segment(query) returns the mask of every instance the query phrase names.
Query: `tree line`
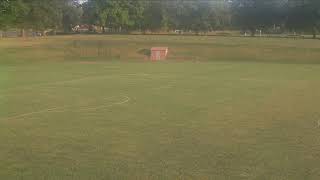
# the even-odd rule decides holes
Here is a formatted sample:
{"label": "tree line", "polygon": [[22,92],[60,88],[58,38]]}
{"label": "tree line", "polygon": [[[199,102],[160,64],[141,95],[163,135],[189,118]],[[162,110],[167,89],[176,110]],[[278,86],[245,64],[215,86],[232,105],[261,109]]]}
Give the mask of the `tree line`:
{"label": "tree line", "polygon": [[62,30],[69,33],[74,25],[81,24],[85,24],[96,25],[102,27],[103,31],[110,30],[118,32],[141,31],[163,31],[176,30],[198,32],[205,32],[219,30],[237,30],[248,31],[251,35],[255,35],[257,29],[272,33],[280,33],[283,31],[291,31],[312,33],[315,38],[320,26],[320,0],[203,0],[88,0],[81,3],[76,0],[0,0],[0,28],[5,29],[12,28],[42,30],[50,29],[54,30]]}

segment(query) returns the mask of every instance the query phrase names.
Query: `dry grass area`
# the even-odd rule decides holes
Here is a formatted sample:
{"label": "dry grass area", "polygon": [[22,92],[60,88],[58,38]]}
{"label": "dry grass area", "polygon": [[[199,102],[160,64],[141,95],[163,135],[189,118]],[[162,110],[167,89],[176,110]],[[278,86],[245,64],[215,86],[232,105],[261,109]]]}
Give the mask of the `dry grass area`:
{"label": "dry grass area", "polygon": [[74,59],[78,60],[88,58],[91,60],[113,60],[118,59],[127,61],[136,60],[146,60],[147,58],[145,51],[154,46],[167,46],[170,48],[169,59],[186,61],[190,60],[197,61],[245,61],[274,62],[305,63],[318,63],[320,54],[320,43],[316,40],[269,38],[251,38],[229,37],[182,36],[156,36],[150,35],[146,36],[138,35],[122,36],[118,35],[110,36],[100,36],[92,35],[90,36],[68,36],[40,38],[29,38],[21,40],[13,39],[2,39],[0,45],[2,51],[11,52],[17,55],[24,56],[20,58],[34,57],[31,59],[43,59],[43,58],[59,60]]}

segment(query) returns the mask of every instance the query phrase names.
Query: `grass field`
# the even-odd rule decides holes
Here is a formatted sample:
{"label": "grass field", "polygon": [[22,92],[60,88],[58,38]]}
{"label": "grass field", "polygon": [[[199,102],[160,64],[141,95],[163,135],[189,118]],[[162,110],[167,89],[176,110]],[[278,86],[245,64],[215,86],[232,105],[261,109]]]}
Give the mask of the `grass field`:
{"label": "grass field", "polygon": [[[83,180],[106,179],[159,179],[284,180],[318,180],[320,176],[320,41],[312,40],[206,37],[157,36],[63,36],[39,39],[0,39],[0,180]],[[153,63],[147,61],[148,49],[153,46],[168,46],[170,49],[168,61]]]}

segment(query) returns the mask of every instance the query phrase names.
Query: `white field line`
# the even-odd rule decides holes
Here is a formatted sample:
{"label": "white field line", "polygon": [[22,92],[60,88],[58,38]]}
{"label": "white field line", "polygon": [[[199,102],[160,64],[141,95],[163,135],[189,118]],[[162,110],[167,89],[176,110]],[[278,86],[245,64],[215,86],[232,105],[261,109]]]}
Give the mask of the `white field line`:
{"label": "white field line", "polygon": [[127,103],[131,100],[131,98],[127,96],[123,96],[123,100],[118,102],[113,103],[108,105],[104,105],[93,107],[91,107],[80,109],[80,111],[84,111],[97,110],[106,108],[118,105],[121,105]]}
{"label": "white field line", "polygon": [[51,108],[38,111],[35,111],[31,112],[18,115],[5,118],[3,119],[9,120],[13,120],[22,118],[36,114],[41,114],[47,112],[52,112],[54,110],[60,109],[61,107],[57,108]]}
{"label": "white field line", "polygon": [[273,80],[265,80],[261,79],[247,78],[241,78],[240,81],[247,81],[260,82],[276,82]]}
{"label": "white field line", "polygon": [[165,85],[163,86],[151,88],[154,90],[157,90],[170,89],[174,87],[173,85]]}
{"label": "white field line", "polygon": [[[16,90],[22,91],[26,89],[30,89],[35,87],[39,87],[39,90],[47,88],[51,85],[64,85],[70,83],[75,83],[88,80],[107,79],[118,77],[128,77],[133,76],[141,78],[143,78],[146,80],[150,79],[151,78],[169,78],[173,76],[171,76],[155,75],[143,73],[139,73],[135,74],[127,74],[111,75],[91,76],[82,78],[66,80],[62,81],[51,82],[47,83],[33,84],[33,85],[17,87],[4,89],[0,89],[0,94],[1,94],[0,99],[0,100],[8,97],[9,96],[16,96],[17,93],[19,93],[20,92],[9,93],[5,93],[1,92],[1,90],[7,91]],[[167,89],[164,87],[160,87],[157,89]]]}
{"label": "white field line", "polygon": [[105,78],[107,76],[105,75],[101,76],[93,76],[81,78],[68,80],[59,81],[46,83],[34,84],[35,85],[24,86],[11,88],[3,89],[1,90],[10,90],[21,89],[25,89],[42,86],[53,85],[63,85],[69,83],[77,82],[81,81],[97,79]]}
{"label": "white field line", "polygon": [[[52,82],[35,84],[27,86],[14,87],[12,88],[0,89],[0,90],[4,90],[7,91],[19,89],[19,90],[32,88],[34,87],[38,87],[52,85],[62,85],[70,83],[75,83],[88,80],[103,79],[107,79],[114,78],[118,76],[119,77],[133,76],[140,77],[152,77],[150,78],[157,77],[171,77],[169,76],[161,76],[149,74],[141,73],[138,73],[134,74],[121,74],[115,75],[113,74],[109,75],[91,76],[75,79],[65,80]],[[1,99],[4,96],[0,96]]]}
{"label": "white field line", "polygon": [[126,74],[124,75],[133,76],[151,76],[151,74],[141,73],[137,73],[135,74]]}
{"label": "white field line", "polygon": [[[4,120],[15,120],[23,118],[37,114],[50,113],[58,113],[70,111],[70,108],[74,108],[77,106],[66,106],[64,107],[58,107],[45,109],[22,114],[9,117],[5,118],[1,118]],[[130,97],[126,96],[119,96],[123,98],[122,99],[121,101],[115,102],[108,105],[104,105],[92,107],[84,108],[80,108],[79,111],[87,111],[103,109],[111,107],[128,103],[131,99]],[[111,97],[105,99],[111,99],[117,96],[113,96]]]}
{"label": "white field line", "polygon": [[297,82],[301,83],[306,82],[310,82],[307,80],[289,80],[273,79],[263,79],[247,78],[242,78],[238,79],[241,81],[245,81],[260,82],[266,82],[270,83],[281,82]]}

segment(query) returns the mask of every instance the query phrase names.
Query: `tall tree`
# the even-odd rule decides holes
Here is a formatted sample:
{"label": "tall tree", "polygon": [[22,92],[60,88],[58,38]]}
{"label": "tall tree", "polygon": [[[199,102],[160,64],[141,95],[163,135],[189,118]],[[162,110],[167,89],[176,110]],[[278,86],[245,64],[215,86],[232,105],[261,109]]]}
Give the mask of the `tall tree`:
{"label": "tall tree", "polygon": [[147,1],[149,0],[130,0],[128,4],[129,15],[130,21],[130,29],[134,29],[143,30],[145,26],[145,20],[144,15],[145,17],[145,12],[147,5]]}
{"label": "tall tree", "polygon": [[297,30],[308,31],[312,33],[313,34],[313,38],[316,38],[316,36],[320,27],[320,1],[316,0],[289,0],[289,8],[288,19],[287,24],[288,28]]}
{"label": "tall tree", "polygon": [[167,16],[167,12],[165,8],[165,4],[167,4],[163,1],[149,1],[146,8],[147,8],[144,15],[145,15],[145,21],[146,29],[149,29],[153,31],[162,29],[166,29],[168,25]]}
{"label": "tall tree", "polygon": [[4,29],[10,27],[15,27],[24,22],[24,18],[27,13],[28,13],[29,9],[26,2],[22,0],[10,1],[12,0],[4,0],[0,2],[0,29]]}
{"label": "tall tree", "polygon": [[62,8],[62,26],[65,32],[71,32],[71,31],[73,27],[81,22],[81,19],[83,14],[83,10],[78,2],[68,2],[70,3],[66,3]]}
{"label": "tall tree", "polygon": [[234,24],[239,27],[246,30],[250,30],[252,36],[254,36],[256,29],[262,29],[266,28],[275,24],[278,24],[285,19],[281,12],[283,7],[286,3],[286,0],[267,0],[269,1],[261,0],[234,0],[232,5],[235,13],[234,16]]}
{"label": "tall tree", "polygon": [[30,10],[29,12],[25,17],[24,28],[30,28],[38,30],[44,30],[48,28],[56,29],[60,25],[62,17],[62,6],[61,2],[60,2],[56,0],[35,0],[27,4],[28,5]]}
{"label": "tall tree", "polygon": [[89,0],[85,2],[81,5],[83,12],[82,19],[82,23],[88,24],[92,24],[96,25],[100,24],[99,19],[98,11],[97,7],[98,8],[95,1]]}

